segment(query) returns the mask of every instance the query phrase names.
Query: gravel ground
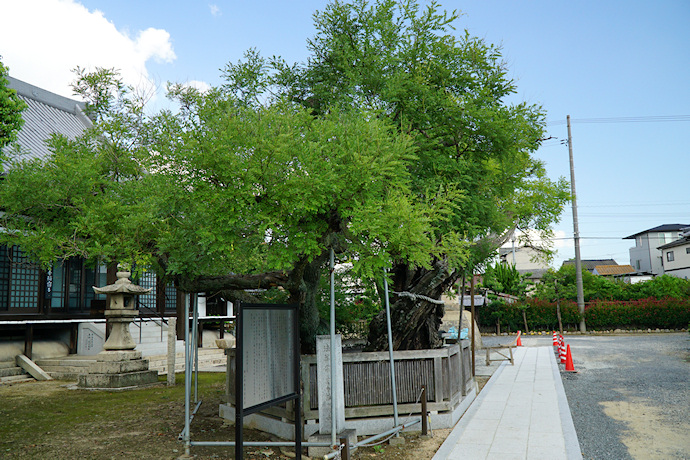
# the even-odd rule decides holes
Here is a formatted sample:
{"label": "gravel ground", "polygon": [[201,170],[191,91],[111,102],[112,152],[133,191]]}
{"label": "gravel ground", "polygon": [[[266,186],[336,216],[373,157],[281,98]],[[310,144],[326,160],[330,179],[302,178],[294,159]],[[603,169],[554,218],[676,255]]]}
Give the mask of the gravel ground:
{"label": "gravel ground", "polygon": [[690,403],[690,336],[686,333],[602,336],[569,336],[565,342],[570,345],[577,374],[561,374],[584,458],[589,459],[615,459],[644,458],[677,459],[690,458],[690,444],[688,414]]}

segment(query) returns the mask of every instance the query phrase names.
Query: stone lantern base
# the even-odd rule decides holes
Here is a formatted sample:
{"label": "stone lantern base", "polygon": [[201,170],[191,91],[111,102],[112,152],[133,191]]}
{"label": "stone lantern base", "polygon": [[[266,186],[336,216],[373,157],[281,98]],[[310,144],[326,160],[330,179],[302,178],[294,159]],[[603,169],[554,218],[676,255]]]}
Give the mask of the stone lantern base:
{"label": "stone lantern base", "polygon": [[158,371],[149,370],[149,359],[143,359],[140,351],[130,350],[115,351],[107,350],[96,355],[97,362],[90,366],[87,374],[83,374],[79,376],[78,387],[89,389],[128,389],[158,383]]}

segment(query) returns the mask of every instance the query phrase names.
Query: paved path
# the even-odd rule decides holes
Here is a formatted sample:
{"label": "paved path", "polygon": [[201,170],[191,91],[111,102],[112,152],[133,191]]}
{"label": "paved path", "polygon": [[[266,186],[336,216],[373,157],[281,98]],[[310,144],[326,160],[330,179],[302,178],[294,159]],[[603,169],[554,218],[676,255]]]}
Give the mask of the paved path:
{"label": "paved path", "polygon": [[435,455],[432,460],[459,459],[495,459],[500,460],[523,459],[583,459],[552,347],[520,347],[514,350],[515,364],[503,362]]}

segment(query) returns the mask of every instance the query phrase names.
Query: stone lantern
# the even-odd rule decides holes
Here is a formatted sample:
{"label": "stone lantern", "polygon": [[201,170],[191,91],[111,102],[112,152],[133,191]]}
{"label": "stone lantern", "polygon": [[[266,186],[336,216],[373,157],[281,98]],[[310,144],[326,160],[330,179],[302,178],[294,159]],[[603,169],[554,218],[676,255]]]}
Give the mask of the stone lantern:
{"label": "stone lantern", "polygon": [[139,313],[136,307],[136,296],[149,293],[151,289],[142,287],[134,284],[129,280],[130,272],[124,271],[118,271],[116,275],[118,279],[115,283],[101,288],[93,286],[93,290],[98,294],[105,294],[110,296],[109,305],[105,312],[106,318],[112,326],[110,334],[108,339],[103,346],[104,350],[134,350],[136,345],[130,333],[129,328],[131,322],[137,317]]}
{"label": "stone lantern", "polygon": [[109,304],[104,314],[112,326],[109,337],[103,346],[104,350],[96,356],[97,361],[89,368],[88,373],[79,376],[78,387],[97,389],[121,389],[153,384],[158,382],[157,371],[149,371],[149,363],[147,359],[142,359],[142,353],[135,350],[136,345],[129,331],[130,324],[139,313],[136,307],[136,296],[148,293],[152,290],[134,284],[129,280],[130,272],[126,271],[118,271],[116,283],[101,288],[93,287],[95,293],[110,295]]}

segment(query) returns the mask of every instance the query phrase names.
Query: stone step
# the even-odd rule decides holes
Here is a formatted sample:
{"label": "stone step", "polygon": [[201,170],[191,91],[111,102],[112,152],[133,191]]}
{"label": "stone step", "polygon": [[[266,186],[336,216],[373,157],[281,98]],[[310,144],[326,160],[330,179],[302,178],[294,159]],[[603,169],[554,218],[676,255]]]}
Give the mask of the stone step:
{"label": "stone step", "polygon": [[[36,361],[36,364],[49,374],[53,379],[73,381],[78,380],[78,376],[86,373],[89,366],[97,362],[97,355],[70,355],[62,357],[41,359]],[[223,349],[215,348],[199,348],[198,355],[199,368],[203,367],[225,365],[227,360]],[[149,370],[155,370],[159,375],[163,375],[167,374],[167,355],[161,354],[144,356],[149,362]],[[184,372],[184,352],[176,352],[175,363],[175,372]]]}
{"label": "stone step", "polygon": [[36,360],[35,363],[40,367],[44,369],[54,367],[63,367],[86,368],[96,361],[96,356],[69,355],[64,357],[48,358]]}
{"label": "stone step", "polygon": [[[52,375],[52,373],[56,372],[60,372],[74,374],[86,373],[88,368],[89,367],[81,366],[57,365],[51,365],[49,366],[40,366],[42,370]],[[94,364],[97,361],[93,361]]]}
{"label": "stone step", "polygon": [[[200,367],[205,366],[214,366],[225,365],[227,362],[225,357],[209,358],[205,358],[199,357],[198,363]],[[149,361],[149,368],[153,369],[154,367],[160,371],[167,367],[167,359],[160,359],[160,360]],[[175,363],[176,370],[184,370],[184,358],[176,358]]]}
{"label": "stone step", "polygon": [[20,383],[35,382],[36,380],[28,374],[19,374],[17,375],[4,377],[0,377],[0,384],[5,384],[10,385]]}
{"label": "stone step", "polygon": [[82,375],[86,372],[82,371],[77,372],[69,371],[46,371],[54,380],[65,381],[77,381],[80,375]]}
{"label": "stone step", "polygon": [[0,369],[0,377],[11,377],[26,373],[22,369],[15,364],[15,366],[13,367],[7,367]]}
{"label": "stone step", "polygon": [[58,380],[76,381],[79,375],[86,373],[89,366],[97,361],[95,356],[72,355],[67,356],[41,359],[35,361],[37,365],[50,375],[53,379]]}
{"label": "stone step", "polygon": [[13,360],[11,361],[6,361],[0,362],[0,369],[10,368],[15,367],[17,367],[17,365],[15,361]]}
{"label": "stone step", "polygon": [[[154,342],[137,344],[136,350],[141,351],[143,356],[147,357],[159,355],[167,355],[167,341],[165,342]],[[176,352],[183,352],[184,348],[184,343],[181,341],[176,341]]]}
{"label": "stone step", "polygon": [[[228,362],[223,349],[214,348],[216,349],[199,349],[198,361],[200,369],[201,367],[224,365]],[[167,356],[160,355],[158,356],[150,356],[149,368],[158,371],[159,375],[167,375]],[[184,372],[184,353],[177,353],[175,360],[175,372]]]}

